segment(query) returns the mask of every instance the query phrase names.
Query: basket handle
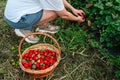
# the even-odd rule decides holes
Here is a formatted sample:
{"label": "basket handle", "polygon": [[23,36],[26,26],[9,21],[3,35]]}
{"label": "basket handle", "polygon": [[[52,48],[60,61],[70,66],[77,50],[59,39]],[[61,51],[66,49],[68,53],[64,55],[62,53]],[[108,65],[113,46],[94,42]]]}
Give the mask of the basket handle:
{"label": "basket handle", "polygon": [[26,38],[31,35],[37,35],[38,34],[46,36],[53,40],[56,44],[58,48],[59,53],[61,54],[60,46],[56,39],[51,36],[48,34],[41,32],[33,32],[35,33],[31,33],[24,37],[22,39],[19,44],[18,49],[19,56],[20,58],[22,54],[21,53],[21,49],[22,45],[25,40],[25,38]]}

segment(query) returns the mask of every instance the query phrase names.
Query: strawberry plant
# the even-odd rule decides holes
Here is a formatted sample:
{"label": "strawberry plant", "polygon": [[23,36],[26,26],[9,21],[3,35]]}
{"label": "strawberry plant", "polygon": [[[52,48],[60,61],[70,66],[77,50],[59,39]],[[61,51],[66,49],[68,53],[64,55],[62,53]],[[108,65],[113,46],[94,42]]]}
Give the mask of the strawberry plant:
{"label": "strawberry plant", "polygon": [[[87,15],[85,24],[88,24],[86,25],[85,25],[91,33],[93,33],[95,36],[97,31],[97,33],[100,33],[100,41],[103,45],[104,44],[105,47],[110,47],[119,46],[120,44],[120,36],[119,38],[120,32],[120,0],[90,0],[92,1],[87,0],[81,1],[83,0],[77,0],[75,3],[73,0],[69,0],[69,1],[75,8],[82,9],[86,12],[86,16]],[[114,41],[113,39],[114,37]]]}
{"label": "strawberry plant", "polygon": [[[86,42],[88,38],[87,33],[82,30],[83,29],[78,30],[77,31],[75,27],[71,25],[70,27],[72,28],[66,28],[68,29],[61,30],[57,36],[58,36],[59,41],[61,41],[63,45],[65,45],[68,50],[73,50],[74,51],[80,48],[80,45],[82,47],[86,47],[84,46],[88,43],[84,43]],[[77,28],[80,26],[76,26]]]}

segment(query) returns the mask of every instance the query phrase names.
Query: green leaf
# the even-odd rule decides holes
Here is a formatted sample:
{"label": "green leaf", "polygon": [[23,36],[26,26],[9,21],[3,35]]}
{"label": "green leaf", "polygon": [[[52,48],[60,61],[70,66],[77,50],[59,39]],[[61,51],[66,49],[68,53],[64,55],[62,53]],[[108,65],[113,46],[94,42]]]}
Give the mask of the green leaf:
{"label": "green leaf", "polygon": [[120,27],[118,27],[117,30],[120,31]]}
{"label": "green leaf", "polygon": [[98,42],[94,41],[95,40],[90,40],[90,42],[93,48],[94,47],[98,47],[99,46]]}
{"label": "green leaf", "polygon": [[118,6],[113,6],[114,9],[118,11],[120,11],[120,5]]}
{"label": "green leaf", "polygon": [[106,22],[111,22],[112,20],[111,16],[106,16],[105,20],[106,18]]}
{"label": "green leaf", "polygon": [[113,5],[113,3],[111,2],[107,2],[105,5],[109,7],[112,7]]}
{"label": "green leaf", "polygon": [[95,4],[94,5],[94,6],[102,10],[104,9],[104,5],[101,3],[97,3]]}
{"label": "green leaf", "polygon": [[116,2],[120,4],[120,0],[116,0]]}
{"label": "green leaf", "polygon": [[100,41],[100,42],[104,42],[104,40],[101,36]]}
{"label": "green leaf", "polygon": [[111,14],[111,11],[106,10],[102,10],[101,9],[100,14]]}
{"label": "green leaf", "polygon": [[114,45],[110,43],[107,43],[108,48],[109,47],[112,47]]}

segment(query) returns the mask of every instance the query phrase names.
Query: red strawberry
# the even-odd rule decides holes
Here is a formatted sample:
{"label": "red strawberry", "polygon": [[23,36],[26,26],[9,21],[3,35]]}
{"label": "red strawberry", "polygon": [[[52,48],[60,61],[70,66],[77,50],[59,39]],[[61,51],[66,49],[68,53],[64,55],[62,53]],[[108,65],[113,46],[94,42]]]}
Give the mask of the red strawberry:
{"label": "red strawberry", "polygon": [[46,57],[45,60],[49,61],[50,59],[50,57]]}
{"label": "red strawberry", "polygon": [[36,50],[34,50],[34,54],[37,55],[38,53],[38,51]]}
{"label": "red strawberry", "polygon": [[34,50],[29,50],[29,53],[33,53]]}
{"label": "red strawberry", "polygon": [[39,59],[37,58],[39,57],[35,56],[32,58],[36,61]]}
{"label": "red strawberry", "polygon": [[83,20],[86,18],[82,17],[82,21]]}
{"label": "red strawberry", "polygon": [[46,60],[44,60],[44,62],[46,65],[48,61]]}
{"label": "red strawberry", "polygon": [[33,60],[31,56],[29,59],[30,61]]}
{"label": "red strawberry", "polygon": [[44,52],[44,56],[48,56],[48,52]]}
{"label": "red strawberry", "polygon": [[43,70],[47,68],[45,66],[40,66],[42,67],[39,69]]}
{"label": "red strawberry", "polygon": [[50,52],[50,56],[56,56],[56,52],[52,52],[54,51]]}
{"label": "red strawberry", "polygon": [[53,64],[57,61],[53,59],[50,59],[50,63]]}
{"label": "red strawberry", "polygon": [[40,64],[40,59],[38,59],[37,62],[38,63]]}
{"label": "red strawberry", "polygon": [[28,53],[24,53],[26,54],[23,54],[23,58],[26,59],[28,57]]}
{"label": "red strawberry", "polygon": [[26,62],[23,66],[28,69],[29,67],[29,66]]}
{"label": "red strawberry", "polygon": [[36,63],[36,67],[37,69],[40,65],[41,64]]}
{"label": "red strawberry", "polygon": [[31,68],[32,66],[32,62],[30,62],[32,61],[28,62],[29,67]]}
{"label": "red strawberry", "polygon": [[25,62],[21,62],[23,66],[25,63]]}
{"label": "red strawberry", "polygon": [[46,66],[50,67],[50,62],[48,62],[47,61]]}

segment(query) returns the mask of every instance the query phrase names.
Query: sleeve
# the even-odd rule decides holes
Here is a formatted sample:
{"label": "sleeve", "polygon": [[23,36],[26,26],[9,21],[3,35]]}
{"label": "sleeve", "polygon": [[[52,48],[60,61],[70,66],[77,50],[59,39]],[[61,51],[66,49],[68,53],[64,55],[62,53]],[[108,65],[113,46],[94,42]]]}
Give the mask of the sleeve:
{"label": "sleeve", "polygon": [[64,9],[64,5],[62,0],[40,0],[40,3],[43,9],[46,10],[51,10],[60,11]]}

